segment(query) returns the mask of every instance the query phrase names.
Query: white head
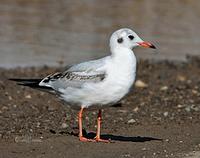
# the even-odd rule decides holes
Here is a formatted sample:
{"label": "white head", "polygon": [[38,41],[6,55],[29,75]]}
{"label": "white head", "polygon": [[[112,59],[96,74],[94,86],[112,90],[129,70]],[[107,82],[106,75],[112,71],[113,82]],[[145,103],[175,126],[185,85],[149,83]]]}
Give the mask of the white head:
{"label": "white head", "polygon": [[155,49],[156,47],[152,44],[148,42],[144,42],[135,32],[130,29],[126,28],[121,28],[123,29],[120,29],[116,31],[111,35],[110,40],[110,48],[113,49],[118,47],[122,47],[130,49],[133,49],[134,47],[141,46],[147,48],[151,48]]}

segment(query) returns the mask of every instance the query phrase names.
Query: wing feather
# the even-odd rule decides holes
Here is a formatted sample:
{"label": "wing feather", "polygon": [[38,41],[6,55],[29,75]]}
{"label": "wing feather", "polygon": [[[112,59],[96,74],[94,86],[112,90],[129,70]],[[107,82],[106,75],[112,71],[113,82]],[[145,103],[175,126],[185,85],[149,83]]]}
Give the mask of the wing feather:
{"label": "wing feather", "polygon": [[65,71],[63,72],[58,72],[50,75],[46,77],[41,81],[39,85],[44,86],[50,87],[56,90],[59,90],[60,88],[64,89],[68,87],[80,88],[81,87],[86,83],[95,83],[100,82],[104,80],[106,76],[105,65],[106,63],[109,59],[109,57],[106,57],[98,60],[94,60],[87,62],[85,62],[75,65],[72,66]]}

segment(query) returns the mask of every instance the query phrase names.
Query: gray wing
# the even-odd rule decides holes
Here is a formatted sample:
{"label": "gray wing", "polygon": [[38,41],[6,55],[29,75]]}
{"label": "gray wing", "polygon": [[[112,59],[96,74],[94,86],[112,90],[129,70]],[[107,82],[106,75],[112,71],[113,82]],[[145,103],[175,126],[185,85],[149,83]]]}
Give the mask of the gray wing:
{"label": "gray wing", "polygon": [[85,62],[79,64],[73,65],[69,67],[68,67],[67,71],[77,71],[75,72],[79,71],[80,73],[80,71],[89,73],[90,71],[91,73],[94,72],[94,73],[101,70],[98,70],[103,67],[108,60],[110,60],[110,56],[108,56],[97,60],[93,60]]}
{"label": "gray wing", "polygon": [[83,84],[88,83],[95,83],[100,82],[104,80],[106,76],[106,73],[104,68],[106,63],[109,59],[109,57],[106,57],[98,60],[94,60],[74,65],[70,67],[65,71],[63,72],[58,72],[54,74],[48,76],[41,81],[39,85],[44,86],[50,87],[56,90],[59,90],[60,88],[64,89],[68,87],[80,88]]}

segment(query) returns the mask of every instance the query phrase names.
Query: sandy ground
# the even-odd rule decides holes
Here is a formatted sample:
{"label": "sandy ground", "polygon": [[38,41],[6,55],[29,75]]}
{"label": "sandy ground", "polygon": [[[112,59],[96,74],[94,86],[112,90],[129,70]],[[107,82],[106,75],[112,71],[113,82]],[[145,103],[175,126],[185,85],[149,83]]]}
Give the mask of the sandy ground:
{"label": "sandy ground", "polygon": [[[37,78],[56,71],[59,69],[46,67],[38,68],[19,68],[11,70],[0,69],[0,158],[22,158],[29,157],[44,158],[85,157],[91,158],[110,157],[120,158],[127,157],[142,158],[187,157],[185,158],[199,157],[200,143],[200,63],[200,58],[189,58],[187,63],[173,63],[167,62],[151,63],[147,61],[139,61],[138,79],[147,84],[141,86],[135,86],[128,96],[118,104],[112,107],[103,110],[102,138],[110,139],[114,142],[108,144],[100,143],[84,143],[78,141],[77,132],[77,111],[71,109],[56,98],[50,94],[29,88],[17,85],[14,82],[8,81],[8,78],[28,78],[32,77]],[[96,128],[96,119],[97,111],[86,111],[84,114],[84,132],[87,137],[94,137]]]}

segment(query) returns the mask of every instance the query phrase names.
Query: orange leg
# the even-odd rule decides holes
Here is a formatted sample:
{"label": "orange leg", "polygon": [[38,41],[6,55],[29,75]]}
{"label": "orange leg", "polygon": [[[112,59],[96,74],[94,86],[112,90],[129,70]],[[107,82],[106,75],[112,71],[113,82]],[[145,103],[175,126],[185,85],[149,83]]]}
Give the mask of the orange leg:
{"label": "orange leg", "polygon": [[110,141],[109,140],[105,140],[100,138],[100,130],[102,118],[101,114],[102,112],[100,109],[98,114],[97,121],[97,133],[95,139],[97,142],[102,142],[109,143]]}
{"label": "orange leg", "polygon": [[78,115],[79,131],[79,140],[85,142],[94,142],[96,141],[92,139],[88,139],[84,137],[83,138],[82,127],[82,117],[83,109],[85,109],[81,107],[81,108]]}

